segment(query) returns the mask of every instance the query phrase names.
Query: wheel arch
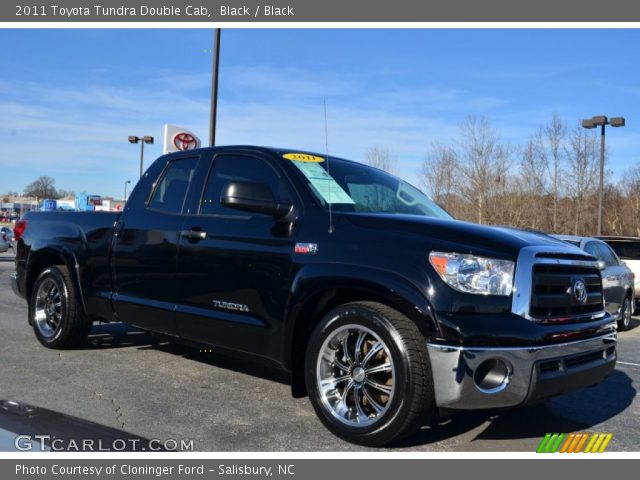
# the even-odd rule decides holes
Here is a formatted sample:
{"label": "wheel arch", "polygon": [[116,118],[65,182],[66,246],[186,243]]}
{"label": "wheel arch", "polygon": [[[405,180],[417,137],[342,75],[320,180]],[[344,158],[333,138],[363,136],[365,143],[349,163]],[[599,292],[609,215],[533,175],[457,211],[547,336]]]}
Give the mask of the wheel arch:
{"label": "wheel arch", "polygon": [[301,397],[306,395],[304,376],[304,361],[306,350],[312,331],[321,319],[330,311],[343,304],[359,301],[371,301],[383,304],[398,311],[413,321],[427,339],[440,335],[439,330],[431,305],[417,287],[406,279],[390,272],[382,271],[365,267],[340,265],[342,266],[309,266],[299,272],[294,281],[285,320],[285,336],[283,364],[291,374],[292,396]]}
{"label": "wheel arch", "polygon": [[[79,265],[74,254],[62,248],[49,247],[35,252],[31,252],[29,260],[29,266],[26,273],[25,294],[30,309],[32,291],[36,281],[41,272],[52,266],[61,265],[65,266],[69,272],[82,307],[83,312],[86,312],[83,293],[81,288],[79,270]],[[29,323],[31,323],[31,314],[29,314]]]}

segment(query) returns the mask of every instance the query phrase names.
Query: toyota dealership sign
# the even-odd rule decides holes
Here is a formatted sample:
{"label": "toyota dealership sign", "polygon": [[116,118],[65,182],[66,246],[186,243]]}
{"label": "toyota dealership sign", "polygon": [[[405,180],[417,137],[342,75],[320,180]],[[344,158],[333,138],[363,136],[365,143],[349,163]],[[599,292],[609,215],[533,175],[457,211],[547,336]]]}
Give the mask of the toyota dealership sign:
{"label": "toyota dealership sign", "polygon": [[175,125],[165,124],[164,129],[164,144],[163,153],[167,153],[179,151],[192,150],[201,146],[201,141],[194,133],[184,128]]}

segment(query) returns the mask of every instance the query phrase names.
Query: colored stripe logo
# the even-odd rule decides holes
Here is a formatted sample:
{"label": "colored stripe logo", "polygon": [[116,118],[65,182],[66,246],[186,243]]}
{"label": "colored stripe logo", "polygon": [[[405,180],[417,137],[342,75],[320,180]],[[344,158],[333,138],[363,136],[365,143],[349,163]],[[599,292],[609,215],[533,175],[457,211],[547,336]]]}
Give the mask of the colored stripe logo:
{"label": "colored stripe logo", "polygon": [[547,433],[538,446],[536,453],[603,453],[614,435],[610,433],[599,433],[579,432],[570,434],[562,433]]}

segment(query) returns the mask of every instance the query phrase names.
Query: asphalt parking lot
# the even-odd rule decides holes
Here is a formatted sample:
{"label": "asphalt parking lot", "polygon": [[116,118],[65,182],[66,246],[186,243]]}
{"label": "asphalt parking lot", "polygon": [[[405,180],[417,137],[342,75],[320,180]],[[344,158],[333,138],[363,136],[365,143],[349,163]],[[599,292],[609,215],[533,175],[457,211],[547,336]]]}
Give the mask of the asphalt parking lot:
{"label": "asphalt parking lot", "polygon": [[[26,320],[27,305],[11,293],[8,276],[14,267],[10,254],[0,254],[0,399],[22,402],[71,415],[148,439],[192,439],[197,451],[355,451],[363,448],[343,442],[328,432],[317,419],[307,399],[292,399],[286,376],[264,366],[164,342],[120,325],[95,325],[89,343],[81,349],[70,351],[47,350],[37,342]],[[640,401],[636,394],[640,385],[640,322],[635,317],[632,330],[619,334],[619,362],[613,374],[599,386],[552,400],[544,404],[528,408],[497,412],[462,412],[423,430],[393,450],[400,451],[534,451],[545,433],[584,431],[611,432],[614,436],[607,451],[637,451],[640,443]]]}

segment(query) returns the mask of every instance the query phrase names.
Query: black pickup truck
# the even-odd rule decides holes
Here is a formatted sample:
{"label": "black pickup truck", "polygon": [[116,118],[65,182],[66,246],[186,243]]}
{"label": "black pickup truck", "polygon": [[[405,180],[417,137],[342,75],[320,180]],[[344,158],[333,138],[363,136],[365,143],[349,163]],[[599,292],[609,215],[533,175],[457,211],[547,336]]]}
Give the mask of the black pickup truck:
{"label": "black pickup truck", "polygon": [[72,348],[86,339],[93,321],[123,322],[177,341],[260,357],[289,372],[294,396],[308,395],[321,421],[335,434],[362,445],[385,445],[405,437],[435,412],[519,406],[599,383],[613,370],[616,359],[616,324],[603,307],[602,278],[595,259],[579,249],[544,234],[458,222],[412,185],[384,172],[352,161],[305,152],[241,146],[198,149],[159,157],[139,181],[122,213],[29,212],[16,226],[17,252],[13,288],[29,305],[28,320],[41,344],[51,348]]}

